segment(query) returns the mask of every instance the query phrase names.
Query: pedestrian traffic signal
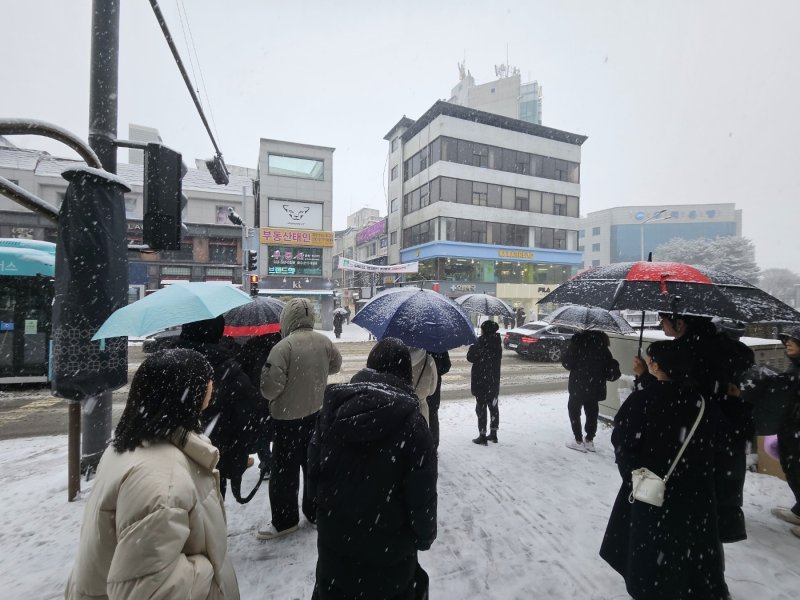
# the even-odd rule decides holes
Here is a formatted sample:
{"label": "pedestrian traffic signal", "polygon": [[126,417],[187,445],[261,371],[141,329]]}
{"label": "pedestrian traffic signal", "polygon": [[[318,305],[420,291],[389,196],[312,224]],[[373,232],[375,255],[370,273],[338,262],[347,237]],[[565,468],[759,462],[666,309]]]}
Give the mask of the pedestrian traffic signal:
{"label": "pedestrian traffic signal", "polygon": [[254,297],[258,295],[259,283],[259,275],[249,275],[250,291],[250,295]]}
{"label": "pedestrian traffic signal", "polygon": [[181,154],[167,147],[157,143],[148,143],[145,153],[143,192],[143,242],[155,250],[175,250],[180,249],[182,223],[181,212],[186,202],[182,192],[182,179],[188,170],[182,162]]}
{"label": "pedestrian traffic signal", "polygon": [[246,250],[246,271],[257,271],[258,267],[258,252],[255,250]]}

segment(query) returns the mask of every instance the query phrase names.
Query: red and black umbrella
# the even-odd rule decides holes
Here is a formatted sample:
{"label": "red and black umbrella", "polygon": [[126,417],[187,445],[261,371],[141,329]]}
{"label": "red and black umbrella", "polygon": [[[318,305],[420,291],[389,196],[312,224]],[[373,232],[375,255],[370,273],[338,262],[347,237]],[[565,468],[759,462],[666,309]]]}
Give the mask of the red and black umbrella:
{"label": "red and black umbrella", "polygon": [[577,304],[595,306],[611,310],[635,310],[722,317],[744,322],[779,321],[800,321],[800,314],[793,308],[748,282],[731,274],[702,267],[670,262],[651,262],[639,261],[596,267],[578,274],[541,299],[538,303]]}
{"label": "red and black umbrella", "polygon": [[224,335],[232,337],[257,336],[280,331],[280,316],[285,303],[272,297],[256,297],[250,302],[224,313],[225,324]]}

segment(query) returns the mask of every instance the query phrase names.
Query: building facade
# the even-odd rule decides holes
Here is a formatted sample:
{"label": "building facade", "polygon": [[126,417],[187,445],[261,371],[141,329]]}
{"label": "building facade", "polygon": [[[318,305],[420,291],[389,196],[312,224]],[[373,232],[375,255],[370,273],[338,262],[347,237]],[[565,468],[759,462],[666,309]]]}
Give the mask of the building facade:
{"label": "building facade", "polygon": [[[129,296],[132,301],[144,296],[146,290],[155,290],[172,280],[241,282],[241,228],[230,223],[227,218],[229,206],[244,216],[243,203],[250,208],[253,204],[252,179],[231,175],[229,186],[216,185],[208,172],[200,169],[189,169],[182,181],[183,192],[189,200],[183,214],[185,227],[180,250],[142,253],[129,251]],[[60,207],[68,184],[60,175],[63,171],[83,162],[55,157],[46,152],[18,148],[7,142],[0,144],[0,174],[55,207]],[[32,239],[56,242],[57,233],[55,223],[26,209],[4,196],[0,196],[0,237]],[[117,171],[132,190],[125,198],[128,243],[141,245],[143,232],[142,165],[119,163]]]}
{"label": "building facade", "polygon": [[388,207],[388,263],[420,261],[419,278],[424,285],[451,295],[472,292],[493,293],[535,315],[537,300],[578,271],[583,262],[578,246],[580,223],[580,149],[587,137],[439,101],[416,121],[403,117],[384,137],[389,144]]}
{"label": "building facade", "polygon": [[363,208],[347,217],[348,228],[335,233],[334,264],[333,278],[340,297],[338,302],[341,306],[350,307],[353,311],[357,301],[368,298],[386,285],[386,281],[377,274],[338,269],[338,258],[342,257],[377,265],[388,265],[388,243],[387,222],[386,217],[380,217],[377,209]]}
{"label": "building facade", "polygon": [[519,69],[508,65],[495,65],[495,73],[499,79],[483,84],[476,84],[473,76],[465,68],[463,64],[459,64],[460,81],[451,91],[449,103],[492,113],[536,124],[542,125],[542,88],[537,81],[522,83]]}
{"label": "building facade", "polygon": [[742,236],[742,215],[732,202],[711,204],[669,204],[654,206],[632,206],[618,207],[589,213],[584,220],[580,246],[584,254],[584,266],[588,267],[620,262],[646,260],[649,253],[676,237],[687,240],[725,236]]}
{"label": "building facade", "polygon": [[261,293],[284,299],[299,296],[308,298],[313,303],[317,327],[332,329],[332,311],[334,307],[335,287],[332,278],[332,261],[334,242],[332,226],[333,154],[334,148],[261,138],[258,165],[260,177],[260,194],[259,269]]}

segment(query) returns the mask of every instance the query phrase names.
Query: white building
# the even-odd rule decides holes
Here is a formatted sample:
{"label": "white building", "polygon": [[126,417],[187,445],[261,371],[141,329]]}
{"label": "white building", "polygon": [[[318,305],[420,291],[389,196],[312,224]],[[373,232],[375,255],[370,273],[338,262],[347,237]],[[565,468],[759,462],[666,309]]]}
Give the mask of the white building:
{"label": "white building", "polygon": [[522,83],[519,69],[505,65],[497,65],[494,70],[499,79],[483,84],[476,84],[474,78],[469,71],[465,71],[464,65],[459,63],[460,81],[451,91],[450,103],[517,119],[536,124],[542,125],[542,88],[537,81]]}
{"label": "white building", "polygon": [[583,259],[578,249],[581,146],[587,137],[438,101],[417,121],[403,117],[384,137],[389,143],[388,220],[389,264],[420,260],[420,276],[427,286],[455,295],[474,291],[490,293],[523,306],[528,313],[535,312],[535,303],[551,286],[563,282],[580,268]]}

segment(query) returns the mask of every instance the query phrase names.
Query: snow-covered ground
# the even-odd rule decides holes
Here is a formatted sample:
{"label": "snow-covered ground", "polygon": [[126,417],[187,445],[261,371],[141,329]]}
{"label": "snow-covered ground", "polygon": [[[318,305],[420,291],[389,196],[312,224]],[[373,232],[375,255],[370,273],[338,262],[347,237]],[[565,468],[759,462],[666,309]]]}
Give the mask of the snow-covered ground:
{"label": "snow-covered ground", "polygon": [[[474,406],[470,400],[445,402],[441,409],[441,445],[439,451],[439,533],[435,544],[419,558],[431,577],[431,597],[445,599],[627,599],[622,579],[599,558],[598,550],[619,482],[607,428],[601,427],[597,437],[598,454],[580,454],[563,446],[569,435],[565,393],[501,398],[500,444],[483,447],[470,443],[476,432]],[[66,502],[66,436],[0,441],[0,596],[11,599],[47,599],[63,597],[63,587],[72,563],[85,501]],[[772,505],[788,505],[792,497],[785,482],[773,477],[749,472],[744,496],[749,540],[727,546],[727,578],[735,600],[797,598],[800,587],[800,540],[790,534],[787,525],[768,514]],[[313,585],[316,556],[315,531],[302,519],[299,532],[271,543],[255,540],[256,526],[269,520],[268,495],[264,485],[250,504],[242,506],[228,497],[229,546],[244,599],[309,599]],[[253,483],[254,468],[246,476],[243,488]]]}

